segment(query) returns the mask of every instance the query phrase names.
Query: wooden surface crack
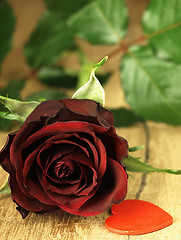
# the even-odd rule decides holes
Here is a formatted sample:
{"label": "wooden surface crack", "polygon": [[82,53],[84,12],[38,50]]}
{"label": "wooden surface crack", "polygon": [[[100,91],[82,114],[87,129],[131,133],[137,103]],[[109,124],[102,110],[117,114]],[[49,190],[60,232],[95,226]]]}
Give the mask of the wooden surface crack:
{"label": "wooden surface crack", "polygon": [[[148,126],[146,122],[144,122],[145,139],[145,162],[148,163],[149,161],[149,140],[150,136],[149,135],[149,131]],[[141,194],[143,190],[146,185],[147,172],[146,174],[145,172],[142,176],[141,183],[138,190],[136,194],[136,199],[139,199]]]}

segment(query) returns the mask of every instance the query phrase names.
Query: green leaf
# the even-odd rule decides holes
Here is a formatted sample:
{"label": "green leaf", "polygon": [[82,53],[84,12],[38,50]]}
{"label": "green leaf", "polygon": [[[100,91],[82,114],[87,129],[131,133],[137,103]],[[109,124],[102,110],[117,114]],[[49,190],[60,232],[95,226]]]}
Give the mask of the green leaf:
{"label": "green leaf", "polygon": [[127,10],[125,6],[124,0],[97,0],[87,6],[69,19],[69,23],[79,37],[86,40],[91,43],[96,44],[115,44],[120,42],[125,35],[127,25],[128,15]]}
{"label": "green leaf", "polygon": [[149,119],[154,121],[163,122],[175,125],[180,125],[181,123],[181,65],[171,62],[161,60],[155,57],[149,47],[138,47],[136,48],[132,48],[125,56],[122,63],[122,67],[121,71],[122,77],[122,83],[125,93],[127,102],[129,103],[131,107],[136,113],[144,118]]}
{"label": "green leaf", "polygon": [[172,59],[180,63],[181,63],[181,46],[180,42],[181,36],[181,3],[177,0],[152,0],[149,5],[145,12],[144,11],[143,22],[144,34],[147,34],[149,42],[155,53],[159,56],[163,58]]}
{"label": "green leaf", "polygon": [[125,159],[123,163],[127,168],[127,171],[143,173],[149,173],[154,172],[167,173],[174,174],[176,175],[181,174],[181,170],[164,169],[157,168],[152,166],[152,165],[146,163],[139,160],[139,158],[135,158],[131,156],[128,157],[130,158]]}
{"label": "green leaf", "polygon": [[12,9],[7,1],[1,1],[0,4],[0,42],[0,66],[4,58],[10,49],[11,47],[12,37],[14,29],[15,23],[15,18]]}
{"label": "green leaf", "polygon": [[91,73],[89,81],[84,85],[77,90],[74,94],[72,98],[77,99],[90,99],[95,101],[99,103],[104,106],[105,98],[105,94],[104,90],[99,81],[96,77],[95,74],[96,69],[100,67],[98,66],[102,66],[108,58],[107,57],[107,56],[104,58],[97,64],[95,66]]}
{"label": "green leaf", "polygon": [[70,17],[73,14],[81,9],[87,4],[91,2],[93,0],[81,0],[77,1],[73,0],[66,1],[54,0],[45,0],[45,2],[49,10],[53,12],[52,13],[58,17],[63,18],[61,19],[66,19]]}
{"label": "green leaf", "polygon": [[0,194],[7,194],[11,193],[11,192],[8,182],[6,182],[0,189]]}
{"label": "green leaf", "polygon": [[38,74],[38,79],[39,77],[40,81],[47,85],[56,87],[69,88],[75,88],[77,83],[77,74],[71,72],[65,71],[66,70],[61,67],[57,66],[49,66],[41,68]]}
{"label": "green leaf", "polygon": [[[20,80],[12,80],[4,89],[0,89],[0,95],[5,96],[5,97],[8,96],[11,98],[19,98],[20,96],[20,92],[24,86],[25,82],[26,81]],[[11,114],[10,113],[6,107],[3,106],[5,105],[0,104],[0,130],[5,131],[9,131],[9,130],[11,126],[11,120],[15,120],[20,121],[20,119],[17,115]]]}
{"label": "green leaf", "polygon": [[[32,101],[28,102],[24,102],[17,100],[1,96],[0,97],[0,103],[4,105],[9,111],[11,114],[16,115],[20,122],[24,122],[25,120],[28,116],[35,108],[36,107],[41,103],[39,102]],[[1,116],[3,116],[2,114]]]}
{"label": "green leaf", "polygon": [[129,148],[129,152],[134,152],[143,148],[145,146],[137,146]]}
{"label": "green leaf", "polygon": [[20,117],[17,115],[7,112],[0,112],[0,117],[7,120],[16,120],[20,122],[22,121],[21,117]]}
{"label": "green leaf", "polygon": [[138,122],[142,122],[144,121],[143,118],[137,115],[131,110],[129,110],[125,108],[119,108],[115,109],[110,109],[114,116],[114,126],[117,127],[128,127]]}
{"label": "green leaf", "polygon": [[67,97],[64,93],[54,90],[50,89],[48,90],[43,90],[35,93],[29,96],[26,100],[29,101],[40,101],[41,99],[48,100],[52,100],[52,99],[56,100],[68,98]]}
{"label": "green leaf", "polygon": [[45,11],[40,20],[36,28],[28,41],[25,46],[25,54],[27,58],[28,62],[32,68],[39,68],[39,67],[48,65],[53,64],[57,61],[62,51],[68,48],[72,45],[73,40],[73,36],[72,32],[64,22],[58,19],[49,12]]}

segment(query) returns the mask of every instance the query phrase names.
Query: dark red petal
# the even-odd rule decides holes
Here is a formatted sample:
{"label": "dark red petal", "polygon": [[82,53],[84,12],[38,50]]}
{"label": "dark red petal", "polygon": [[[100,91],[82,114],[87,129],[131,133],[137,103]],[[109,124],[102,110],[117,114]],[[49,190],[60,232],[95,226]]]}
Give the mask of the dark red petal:
{"label": "dark red petal", "polygon": [[127,159],[129,154],[128,151],[128,145],[127,140],[121,137],[116,137],[114,140],[115,146],[116,156],[116,160],[120,162],[121,164],[126,157]]}
{"label": "dark red petal", "polygon": [[[82,121],[86,121],[92,123],[97,124],[97,123],[102,125],[106,127],[110,127],[111,124],[112,126],[114,122],[114,118],[112,113],[108,110],[104,108],[98,103],[92,100],[84,99],[80,100],[74,99],[64,99],[66,100],[61,100],[61,101],[67,109],[76,114],[81,115],[88,118],[83,118]],[[71,120],[80,120],[76,118],[74,119]]]}
{"label": "dark red petal", "polygon": [[[91,213],[81,212],[83,211],[79,210],[81,206],[91,198],[95,193],[99,187],[99,184],[98,184],[89,195],[85,196],[76,197],[71,199],[71,201],[65,205],[58,204],[59,207],[64,210],[70,213],[75,215],[88,216],[95,215]],[[97,213],[98,214],[101,212]]]}
{"label": "dark red petal", "polygon": [[31,196],[35,198],[42,203],[50,205],[55,205],[55,202],[51,200],[42,187],[39,182],[39,180],[34,181],[36,180],[35,179],[33,180],[29,177],[26,181],[26,185],[28,189],[28,191],[31,195]]}
{"label": "dark red petal", "polygon": [[37,172],[37,175],[40,183],[46,193],[49,197],[49,198],[55,202],[56,202],[56,206],[58,204],[68,204],[73,197],[72,196],[64,195],[50,191],[49,189],[48,191],[48,187],[51,185],[47,182],[47,176],[43,173]]}
{"label": "dark red petal", "polygon": [[[33,197],[45,204],[47,204],[54,205],[55,203],[49,198],[45,192],[45,191],[39,182],[39,180],[37,176],[39,171],[41,171],[37,166],[37,164],[35,168],[36,161],[36,155],[38,154],[39,150],[40,149],[37,149],[29,156],[25,163],[23,171],[23,182],[21,185],[23,184],[24,187],[26,187],[27,192]],[[34,166],[33,163],[34,163],[35,163]],[[32,164],[33,166],[32,168]]]}
{"label": "dark red petal", "polygon": [[14,137],[13,143],[10,150],[10,160],[12,159],[15,154],[19,151],[20,148],[21,150],[22,145],[27,138],[32,134],[39,129],[41,125],[40,122],[30,122],[28,126],[24,126],[24,124],[16,134],[15,139]]}
{"label": "dark red petal", "polygon": [[98,138],[96,138],[95,143],[98,150],[99,156],[99,165],[97,169],[98,180],[99,178],[100,180],[103,176],[106,170],[107,162],[107,156],[106,149],[104,145],[100,139]]}
{"label": "dark red petal", "polygon": [[[59,140],[61,141],[57,141],[53,142],[51,141],[46,144],[39,152],[38,156],[37,157],[37,162],[38,164],[41,168],[43,171],[46,167],[47,169],[51,163],[56,159],[53,158],[52,160],[52,156],[49,156],[53,150],[53,146],[57,145],[58,146],[63,149],[63,148],[67,146],[67,151],[68,149],[71,153],[72,152],[74,147],[76,148],[76,147],[80,148],[79,147],[86,153],[84,154],[88,154],[88,152],[85,147],[80,146],[77,144],[71,141],[67,140]],[[60,149],[60,156],[64,155],[63,154],[68,154],[62,150],[62,154]],[[47,160],[48,159],[50,160]]]}
{"label": "dark red petal", "polygon": [[30,123],[33,122],[37,121],[40,122],[42,117],[45,118],[49,118],[49,119],[55,116],[64,106],[61,102],[62,101],[54,100],[48,100],[50,101],[45,101],[38,105],[35,109],[29,116],[26,120],[23,125],[23,129],[24,127],[24,126],[28,127]]}
{"label": "dark red petal", "polygon": [[47,131],[48,132],[54,131],[54,130],[58,132],[68,133],[85,132],[86,132],[92,135],[93,133],[92,125],[86,122],[72,121],[69,121],[65,122],[57,122],[46,126],[42,128],[39,132],[39,133],[43,133]]}
{"label": "dark red petal", "polygon": [[100,132],[99,136],[105,147],[107,152],[108,157],[112,158],[121,163],[124,159],[128,157],[128,144],[126,140],[126,139],[123,138],[118,136],[116,133],[116,129],[113,127],[111,127],[107,132],[101,133]]}
{"label": "dark red petal", "polygon": [[[95,136],[92,130],[92,128],[88,123],[84,122],[73,122],[69,121],[71,122],[57,122],[53,124],[51,124],[42,128],[38,131],[34,133],[28,138],[24,139],[25,138],[20,135],[23,135],[18,133],[17,137],[15,139],[11,152],[11,156],[15,155],[17,151],[19,148],[24,149],[33,144],[34,144],[36,148],[37,144],[38,146],[42,143],[41,138],[43,142],[47,140],[42,138],[51,138],[52,141],[69,138],[72,133],[80,132],[85,132],[93,136],[94,137]],[[40,143],[36,143],[36,141],[40,141]],[[19,141],[19,138],[22,138],[21,141]],[[22,142],[23,139],[23,144]]]}
{"label": "dark red petal", "polygon": [[38,149],[37,149],[30,154],[26,160],[24,165],[23,169],[20,170],[23,171],[23,178],[25,184],[26,178],[27,176],[30,171],[31,168],[33,163],[36,162],[36,158],[38,154],[40,151],[39,147]]}
{"label": "dark red petal", "polygon": [[48,190],[47,186],[47,182],[46,175],[41,173],[42,172],[38,171],[36,173],[40,184],[41,184],[42,187],[45,192],[50,199],[51,200],[56,203],[55,204],[55,205],[60,204],[68,204],[69,202],[72,198],[72,196],[68,196],[60,194],[55,193]]}
{"label": "dark red petal", "polygon": [[[87,150],[90,150],[88,151],[89,153],[88,157],[92,157],[92,159],[94,163],[96,169],[98,168],[99,164],[99,158],[97,150],[95,146],[88,138],[87,136],[82,137],[78,134],[74,133],[73,135],[77,137],[78,143],[80,140],[80,146],[85,145]],[[94,138],[94,142],[95,144],[96,137],[95,135]]]}
{"label": "dark red petal", "polygon": [[94,188],[97,184],[97,174],[96,170],[92,169],[89,167],[85,165],[81,164],[79,164],[80,168],[81,168],[81,172],[80,185],[77,189],[77,190],[72,193],[77,196],[81,196],[88,195]]}
{"label": "dark red petal", "polygon": [[[92,153],[92,156],[90,155],[94,164],[94,166],[97,172],[98,179],[101,179],[106,169],[107,161],[107,157],[106,150],[103,144],[99,138],[95,136],[93,139],[94,139],[94,145],[89,141],[91,140],[86,139],[86,135],[84,138],[79,136],[78,134],[74,134],[78,139],[82,140],[82,144],[88,143],[87,144],[87,149],[90,149]],[[80,144],[81,146],[81,143]]]}
{"label": "dark red petal", "polygon": [[[60,179],[60,184],[57,184],[57,186],[53,186],[53,185],[47,183],[46,186],[47,189],[57,193],[64,194],[75,194],[80,191],[80,195],[88,194],[96,184],[97,177],[97,173],[94,167],[92,160],[88,158],[85,154],[79,151],[73,151],[75,152],[66,155],[59,161],[63,162],[67,162],[67,165],[71,159],[72,164],[73,163],[81,169],[81,172],[80,181],[75,184],[72,184],[72,182],[69,183],[68,179],[67,177],[67,182],[64,181]],[[83,180],[82,178],[84,178],[85,182],[85,184],[81,187]],[[75,166],[71,166],[75,169],[72,169],[72,171],[76,171],[76,170]],[[92,186],[92,188],[89,184],[90,182]],[[82,189],[88,189],[84,191]],[[71,176],[72,175],[68,176],[71,177]],[[89,189],[86,188],[89,187]],[[91,177],[91,181],[90,179]]]}
{"label": "dark red petal", "polygon": [[59,184],[58,186],[58,183],[56,188],[54,185],[51,185],[46,189],[52,192],[64,195],[72,195],[77,188],[78,188],[79,184],[80,183],[77,183],[73,184]]}
{"label": "dark red petal", "polygon": [[127,192],[127,175],[122,165],[112,159],[108,159],[108,167],[111,172],[114,179],[113,191],[113,195],[112,202],[117,203],[118,203],[123,200],[126,196]]}
{"label": "dark red petal", "polygon": [[16,179],[15,174],[14,172],[11,172],[10,178],[10,182],[11,192],[13,200],[19,204],[20,206],[29,211],[35,212],[40,211],[46,208],[46,205],[33,198],[29,197],[28,197],[22,192]]}
{"label": "dark red petal", "polygon": [[83,216],[88,215],[86,216],[93,215],[94,215],[101,212],[104,212],[111,204],[113,202],[117,203],[121,201],[126,197],[127,189],[127,175],[124,169],[121,165],[121,164],[116,161],[112,159],[108,159],[108,162],[107,171],[104,176],[100,187],[93,197],[88,201],[79,209],[82,213]]}
{"label": "dark red petal", "polygon": [[16,134],[16,132],[12,133],[11,132],[8,136],[6,144],[4,146],[0,152],[0,163],[4,170],[8,172],[9,173],[11,172],[12,168],[12,166],[10,160],[10,148],[13,140]]}
{"label": "dark red petal", "polygon": [[69,202],[75,197],[71,196],[62,194],[53,192],[47,189],[45,189],[45,190],[47,194],[50,198],[51,199],[56,203],[56,205],[60,207],[61,209],[60,205],[61,206],[69,204]]}

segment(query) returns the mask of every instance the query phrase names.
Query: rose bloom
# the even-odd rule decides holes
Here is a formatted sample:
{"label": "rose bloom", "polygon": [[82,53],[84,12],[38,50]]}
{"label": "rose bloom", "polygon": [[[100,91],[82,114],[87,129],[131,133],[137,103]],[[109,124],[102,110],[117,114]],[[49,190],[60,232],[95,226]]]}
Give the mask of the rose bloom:
{"label": "rose bloom", "polygon": [[10,134],[6,144],[0,153],[0,162],[2,166],[9,174],[9,183],[13,200],[18,205],[17,209],[21,214],[24,219],[30,211],[40,214],[59,213],[63,213],[67,212],[75,215],[88,216],[99,214],[103,212],[110,207],[111,203],[118,203],[125,198],[127,191],[127,175],[124,167],[122,164],[124,158],[128,157],[128,146],[127,141],[123,138],[118,136],[113,125],[114,120],[111,112],[104,108],[94,101],[88,100],[64,99],[66,100],[52,100],[43,102],[35,108],[18,131]]}

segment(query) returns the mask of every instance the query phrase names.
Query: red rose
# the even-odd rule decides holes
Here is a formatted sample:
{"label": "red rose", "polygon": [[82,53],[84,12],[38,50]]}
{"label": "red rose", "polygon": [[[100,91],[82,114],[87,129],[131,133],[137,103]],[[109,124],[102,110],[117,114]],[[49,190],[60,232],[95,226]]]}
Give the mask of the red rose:
{"label": "red rose", "polygon": [[40,214],[68,212],[76,215],[89,216],[98,214],[105,211],[113,202],[118,203],[125,198],[127,190],[127,175],[122,163],[123,159],[128,156],[128,148],[127,141],[116,134],[116,130],[113,126],[113,116],[111,112],[102,107],[97,103],[91,100],[83,100],[67,99],[58,101],[54,100],[43,102],[30,114],[18,132],[9,134],[9,139],[0,154],[0,162],[2,166],[10,175],[9,182],[13,200],[18,204],[17,208],[24,218],[30,211],[35,212]]}

